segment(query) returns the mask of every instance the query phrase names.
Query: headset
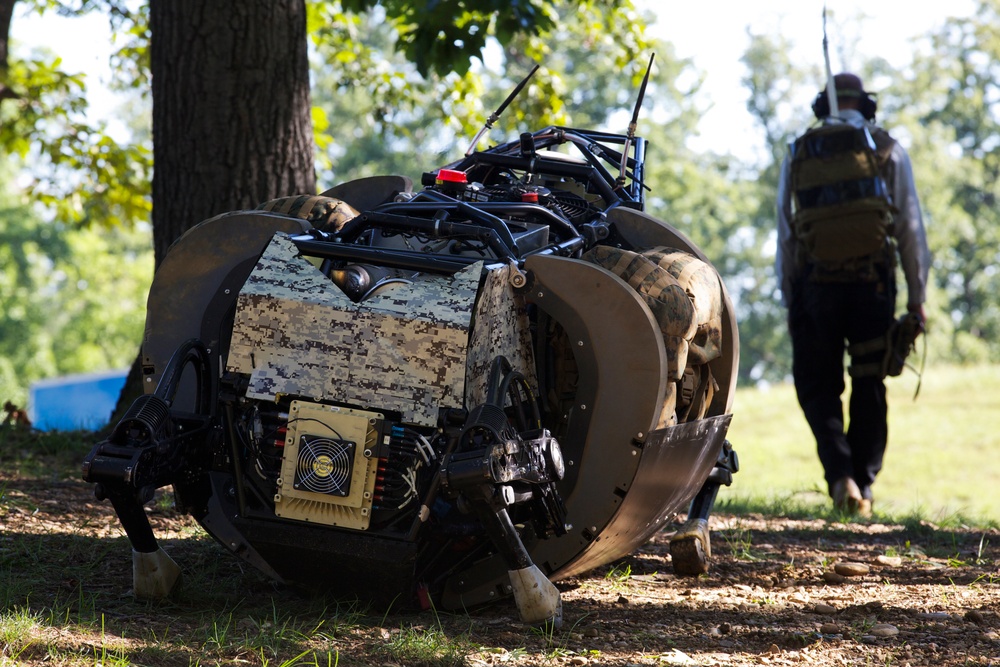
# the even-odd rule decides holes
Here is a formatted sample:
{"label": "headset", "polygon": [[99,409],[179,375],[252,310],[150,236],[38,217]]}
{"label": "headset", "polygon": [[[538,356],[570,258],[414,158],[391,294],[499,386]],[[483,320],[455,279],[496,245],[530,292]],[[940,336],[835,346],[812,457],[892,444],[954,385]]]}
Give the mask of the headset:
{"label": "headset", "polygon": [[[838,98],[851,97],[860,97],[861,101],[858,109],[865,119],[871,122],[875,122],[875,118],[877,107],[877,101],[874,96],[870,93],[862,91],[848,90],[841,90],[837,92]],[[813,112],[817,119],[823,119],[830,115],[830,106],[826,89],[819,91],[811,106]]]}

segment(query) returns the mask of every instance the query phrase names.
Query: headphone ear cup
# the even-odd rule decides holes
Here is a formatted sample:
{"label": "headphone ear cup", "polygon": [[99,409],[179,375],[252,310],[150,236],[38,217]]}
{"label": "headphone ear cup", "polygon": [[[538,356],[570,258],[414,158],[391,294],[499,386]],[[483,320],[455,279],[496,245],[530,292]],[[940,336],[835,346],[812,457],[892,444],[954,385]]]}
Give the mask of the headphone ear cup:
{"label": "headphone ear cup", "polygon": [[817,119],[822,119],[830,115],[829,101],[824,91],[820,91],[814,100],[811,107],[814,114]]}
{"label": "headphone ear cup", "polygon": [[870,121],[874,121],[877,109],[877,101],[871,94],[865,93],[862,98],[859,110],[866,119]]}

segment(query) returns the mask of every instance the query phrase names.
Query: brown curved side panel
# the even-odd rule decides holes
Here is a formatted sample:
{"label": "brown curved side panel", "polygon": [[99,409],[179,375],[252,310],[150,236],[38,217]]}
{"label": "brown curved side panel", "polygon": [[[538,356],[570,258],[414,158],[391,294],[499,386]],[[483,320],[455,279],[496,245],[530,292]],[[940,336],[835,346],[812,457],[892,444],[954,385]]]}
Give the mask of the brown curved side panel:
{"label": "brown curved side panel", "polygon": [[[609,211],[608,218],[622,238],[635,248],[644,249],[659,246],[667,246],[687,251],[714,267],[710,259],[681,232],[665,222],[643,212],[623,207],[618,207]],[[721,281],[723,293],[723,311],[722,315],[723,337],[722,355],[708,363],[719,386],[719,391],[715,394],[706,416],[713,416],[731,413],[739,365],[739,335],[735,310],[725,285]]]}
{"label": "brown curved side panel", "polygon": [[311,227],[303,220],[262,212],[232,212],[209,219],[190,229],[173,244],[155,274],[147,301],[147,314],[142,348],[143,380],[146,394],[153,391],[166,364],[179,345],[190,338],[200,338],[206,346],[215,365],[225,351],[231,331],[222,325],[231,314],[238,293],[261,253],[275,232],[303,233]]}
{"label": "brown curved side panel", "polygon": [[[628,284],[612,273],[590,262],[549,256],[532,256],[525,262],[532,279],[526,297],[562,325],[568,336],[576,359],[580,379],[566,435],[559,438],[568,472],[560,487],[572,528],[563,536],[540,540],[527,545],[535,563],[547,573],[558,572],[600,542],[600,550],[610,549],[620,556],[633,546],[608,542],[602,533],[613,520],[636,477],[642,452],[641,443],[656,425],[666,392],[666,352],[656,321],[642,299]],[[503,560],[496,556],[454,576],[445,589],[444,603],[449,609],[486,602],[502,592],[508,578]]]}
{"label": "brown curved side panel", "polygon": [[710,474],[723,445],[731,417],[727,414],[693,421],[653,431],[643,443],[638,470],[627,495],[623,499],[613,519],[600,534],[599,539],[575,559],[551,575],[554,580],[580,574],[623,557],[642,545],[677,513],[685,511]]}

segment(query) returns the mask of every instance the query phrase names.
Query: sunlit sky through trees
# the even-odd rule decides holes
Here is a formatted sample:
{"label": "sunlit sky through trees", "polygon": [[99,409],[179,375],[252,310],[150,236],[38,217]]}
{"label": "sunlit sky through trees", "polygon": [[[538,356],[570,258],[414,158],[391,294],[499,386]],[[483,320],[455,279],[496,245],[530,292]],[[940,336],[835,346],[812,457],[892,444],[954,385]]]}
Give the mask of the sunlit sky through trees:
{"label": "sunlit sky through trees", "polygon": [[[827,26],[832,70],[850,69],[864,60],[880,56],[897,67],[906,63],[916,47],[912,39],[940,26],[948,16],[970,16],[974,8],[971,0],[924,3],[917,9],[911,0],[752,0],[723,0],[695,3],[672,0],[636,0],[637,6],[656,15],[653,34],[673,44],[679,56],[692,58],[696,67],[706,75],[701,108],[706,109],[700,124],[700,136],[692,140],[692,147],[751,158],[763,147],[763,136],[754,141],[756,131],[745,107],[747,92],[740,83],[745,71],[740,60],[748,44],[748,30],[758,34],[781,34],[793,41],[798,61],[823,68],[823,9],[827,9]],[[10,34],[20,46],[45,45],[58,52],[70,68],[88,72],[93,114],[113,118],[116,101],[101,88],[110,75],[108,57],[111,47],[106,17],[96,14],[80,19],[64,19],[51,14],[44,17],[16,15]]]}
{"label": "sunlit sky through trees", "polygon": [[[705,73],[703,109],[712,104],[699,125],[701,136],[692,141],[693,147],[752,158],[755,150],[763,150],[764,141],[745,108],[748,92],[741,84],[746,69],[740,61],[749,43],[748,30],[756,34],[781,34],[793,43],[797,62],[823,69],[823,12],[828,12],[826,25],[832,71],[837,72],[854,68],[865,60],[881,57],[896,67],[906,65],[916,47],[913,40],[940,26],[949,16],[971,16],[974,9],[972,0],[913,4],[912,0],[760,0],[717,0],[713,2],[680,2],[676,0],[636,0],[636,5],[655,13],[657,18],[653,31],[656,36],[673,44],[678,56],[692,58],[698,69]],[[808,91],[802,103],[807,105],[815,91]],[[818,79],[817,90],[825,83]],[[876,93],[878,86],[868,85]]]}

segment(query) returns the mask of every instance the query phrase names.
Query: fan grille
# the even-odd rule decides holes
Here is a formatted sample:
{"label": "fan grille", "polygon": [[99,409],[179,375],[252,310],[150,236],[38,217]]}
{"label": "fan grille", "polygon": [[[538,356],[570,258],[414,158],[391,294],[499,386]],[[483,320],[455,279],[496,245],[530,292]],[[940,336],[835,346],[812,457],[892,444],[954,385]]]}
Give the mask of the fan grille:
{"label": "fan grille", "polygon": [[571,192],[557,190],[552,192],[553,199],[567,218],[571,220],[574,224],[580,224],[590,220],[600,211],[598,209],[581,197]]}
{"label": "fan grille", "polygon": [[347,496],[350,492],[355,446],[354,442],[322,436],[304,435],[300,438],[295,473],[294,488],[301,490],[342,497]]}

